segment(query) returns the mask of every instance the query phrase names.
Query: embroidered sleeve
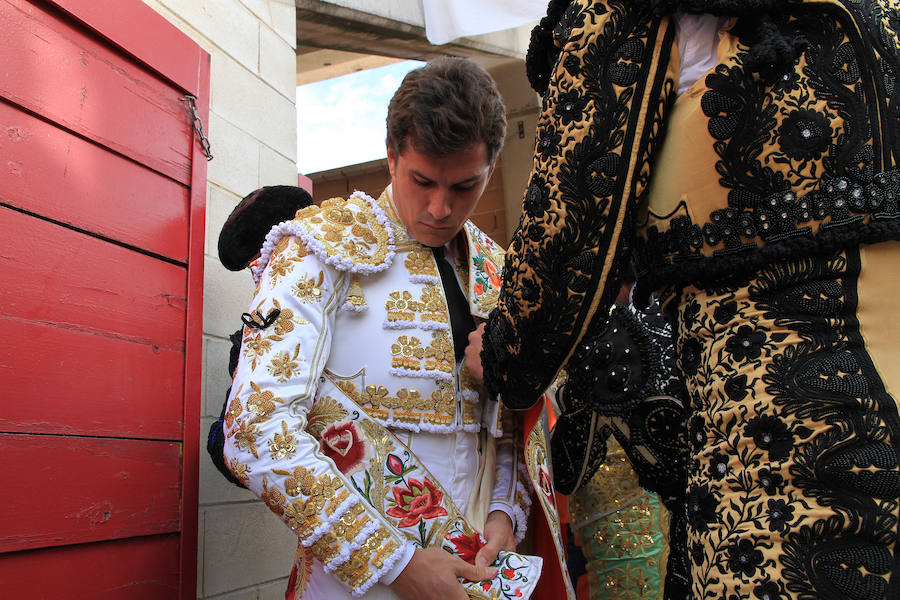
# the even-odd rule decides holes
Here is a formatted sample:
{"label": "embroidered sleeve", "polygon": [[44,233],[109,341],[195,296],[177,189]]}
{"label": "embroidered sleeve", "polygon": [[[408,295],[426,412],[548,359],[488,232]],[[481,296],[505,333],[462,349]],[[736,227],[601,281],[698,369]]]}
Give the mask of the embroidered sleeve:
{"label": "embroidered sleeve", "polygon": [[503,436],[496,440],[496,468],[495,483],[489,511],[500,510],[506,513],[512,521],[516,544],[520,543],[525,537],[531,501],[523,460],[524,458],[523,449],[519,441],[522,437],[515,414],[511,411],[502,411],[502,426]]}
{"label": "embroidered sleeve", "polygon": [[330,425],[334,431],[318,432],[309,416],[330,350],[335,314],[346,297],[352,274],[328,267],[295,237],[286,237],[277,242],[261,275],[250,313],[258,316],[257,326],[246,326],[225,420],[225,458],[232,472],[290,526],[326,569],[347,585],[354,595],[361,595],[401,560],[412,554],[403,535],[362,499],[347,473],[357,465],[351,464],[356,449],[366,445],[357,437],[363,434],[348,421]]}
{"label": "embroidered sleeve", "polygon": [[537,129],[533,168],[524,199],[520,225],[514,235],[506,257],[502,289],[496,310],[492,310],[483,342],[484,381],[490,392],[512,408],[526,408],[537,402],[597,314],[603,317],[614,299],[620,271],[628,260],[636,210],[646,191],[652,157],[659,139],[664,115],[674,95],[676,65],[668,64],[675,32],[668,19],[649,18],[643,3],[577,0],[571,3],[553,32],[562,48],[552,71]]}

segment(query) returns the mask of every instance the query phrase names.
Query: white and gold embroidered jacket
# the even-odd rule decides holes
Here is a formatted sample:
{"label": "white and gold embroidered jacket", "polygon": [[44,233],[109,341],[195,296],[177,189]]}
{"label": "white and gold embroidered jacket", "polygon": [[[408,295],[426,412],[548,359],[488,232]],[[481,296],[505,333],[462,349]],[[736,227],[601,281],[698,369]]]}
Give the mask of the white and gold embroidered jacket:
{"label": "white and gold embroidered jacket", "polygon": [[[300,547],[290,585],[314,598],[358,596],[394,598],[387,586],[406,565],[415,549],[449,537],[453,519],[465,513],[476,482],[480,455],[479,434],[484,430],[496,439],[496,471],[488,510],[502,510],[511,516],[518,540],[523,536],[530,499],[522,476],[521,453],[512,431],[503,432],[499,403],[486,399],[455,359],[448,310],[436,264],[430,249],[411,239],[397,217],[388,188],[377,202],[360,192],[301,210],[294,220],[279,224],[268,234],[253,275],[258,287],[249,312],[259,316],[259,327],[246,327],[225,421],[225,458],[232,471],[299,535]],[[485,318],[497,300],[504,251],[469,221],[460,234],[467,247],[467,262],[457,268],[474,317]]]}

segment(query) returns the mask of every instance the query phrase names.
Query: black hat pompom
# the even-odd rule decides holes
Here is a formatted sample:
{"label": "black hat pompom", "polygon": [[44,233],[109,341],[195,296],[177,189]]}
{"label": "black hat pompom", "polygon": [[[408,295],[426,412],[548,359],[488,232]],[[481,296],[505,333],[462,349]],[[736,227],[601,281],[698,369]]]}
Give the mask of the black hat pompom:
{"label": "black hat pompom", "polygon": [[221,262],[226,269],[233,271],[239,271],[247,267],[259,252],[266,236],[273,226],[283,221],[292,219],[298,210],[314,204],[310,194],[302,188],[295,186],[280,185],[262,187],[243,198],[230,214],[223,226],[218,239],[218,253]]}

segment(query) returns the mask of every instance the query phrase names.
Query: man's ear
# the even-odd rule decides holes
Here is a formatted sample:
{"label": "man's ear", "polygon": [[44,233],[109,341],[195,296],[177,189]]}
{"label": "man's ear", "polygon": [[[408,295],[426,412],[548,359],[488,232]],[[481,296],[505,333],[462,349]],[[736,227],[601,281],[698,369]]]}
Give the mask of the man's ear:
{"label": "man's ear", "polygon": [[392,178],[394,178],[395,164],[395,155],[393,150],[390,144],[386,142],[387,162],[388,160],[389,172]]}

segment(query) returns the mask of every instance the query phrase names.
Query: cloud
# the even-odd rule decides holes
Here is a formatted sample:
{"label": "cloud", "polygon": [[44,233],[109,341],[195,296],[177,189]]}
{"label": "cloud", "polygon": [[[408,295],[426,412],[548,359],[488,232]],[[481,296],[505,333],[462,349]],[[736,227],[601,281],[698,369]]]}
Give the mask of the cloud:
{"label": "cloud", "polygon": [[385,158],[386,116],[389,100],[407,72],[423,64],[415,61],[406,61],[383,67],[297,87],[298,171],[305,174]]}

